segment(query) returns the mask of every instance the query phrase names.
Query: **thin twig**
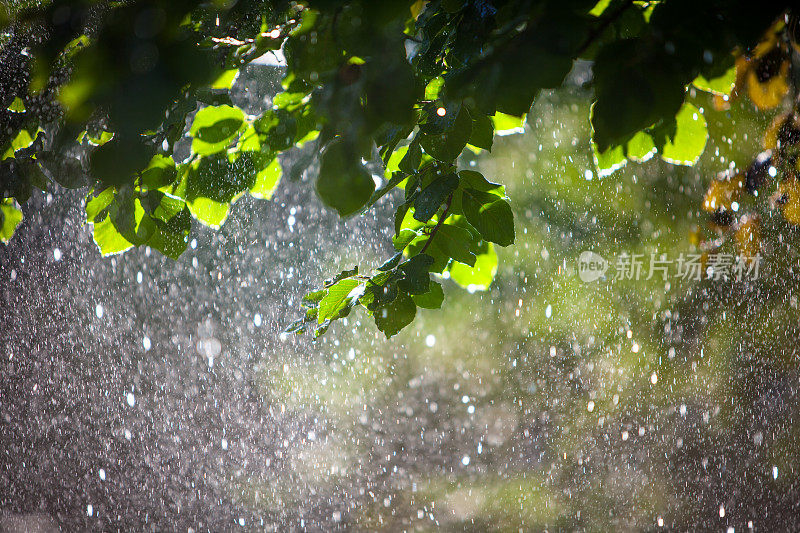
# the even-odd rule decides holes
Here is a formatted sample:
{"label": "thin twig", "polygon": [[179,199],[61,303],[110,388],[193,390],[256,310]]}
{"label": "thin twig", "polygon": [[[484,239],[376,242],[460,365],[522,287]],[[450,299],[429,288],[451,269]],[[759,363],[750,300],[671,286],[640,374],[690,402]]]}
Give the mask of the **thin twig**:
{"label": "thin twig", "polygon": [[449,209],[453,198],[453,194],[451,193],[448,198],[446,202],[444,210],[437,223],[431,232],[430,235],[422,249],[420,250],[419,254],[423,254],[428,248],[439,229],[447,218]]}

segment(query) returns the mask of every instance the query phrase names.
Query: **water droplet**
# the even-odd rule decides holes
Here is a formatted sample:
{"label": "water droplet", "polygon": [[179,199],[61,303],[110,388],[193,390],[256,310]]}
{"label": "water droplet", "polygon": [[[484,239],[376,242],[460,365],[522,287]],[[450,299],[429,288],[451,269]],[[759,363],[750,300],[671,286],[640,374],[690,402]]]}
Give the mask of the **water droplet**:
{"label": "water droplet", "polygon": [[777,479],[778,475],[778,468],[777,466],[773,466],[772,469],[772,473],[773,479]]}
{"label": "water droplet", "polygon": [[128,392],[126,395],[126,399],[127,403],[130,407],[134,407],[136,401],[133,392]]}
{"label": "water droplet", "polygon": [[144,336],[142,341],[143,347],[145,351],[149,351],[151,348],[151,341],[149,337],[148,336]]}
{"label": "water droplet", "polygon": [[98,318],[102,318],[104,314],[104,309],[102,305],[101,304],[97,304],[95,309],[95,313],[97,317]]}
{"label": "water droplet", "polygon": [[227,450],[229,445],[227,439],[223,438],[221,441],[221,446],[223,450]]}
{"label": "water droplet", "polygon": [[106,473],[104,469],[102,468],[100,468],[98,472],[99,477],[101,481],[105,481],[106,477]]}
{"label": "water droplet", "polygon": [[465,466],[469,465],[470,461],[470,457],[466,455],[464,456],[463,456],[461,461],[464,466]]}
{"label": "water droplet", "polygon": [[719,510],[719,516],[720,518],[724,518],[725,516],[725,510],[724,505],[720,505]]}
{"label": "water droplet", "polygon": [[53,251],[53,254],[55,261],[60,261],[62,257],[62,253],[60,249],[59,248],[55,248]]}
{"label": "water droplet", "polygon": [[441,117],[444,117],[446,114],[446,109],[443,107],[439,107],[437,110],[437,115]]}
{"label": "water droplet", "polygon": [[87,516],[93,516],[94,513],[93,506],[92,504],[88,504],[87,507]]}
{"label": "water droplet", "polygon": [[657,384],[658,380],[658,377],[656,372],[653,372],[650,377],[650,380],[653,385]]}
{"label": "water droplet", "polygon": [[434,335],[430,334],[426,336],[425,342],[428,347],[432,347],[434,346],[436,342],[436,338]]}
{"label": "water droplet", "polygon": [[552,307],[553,306],[549,305],[546,307],[545,314],[546,318],[550,318],[552,314]]}
{"label": "water droplet", "polygon": [[258,313],[257,313],[254,315],[253,322],[256,327],[260,327],[262,324],[262,318],[260,314]]}
{"label": "water droplet", "polygon": [[593,412],[593,411],[595,407],[595,402],[592,400],[590,400],[587,405],[587,409],[589,413]]}

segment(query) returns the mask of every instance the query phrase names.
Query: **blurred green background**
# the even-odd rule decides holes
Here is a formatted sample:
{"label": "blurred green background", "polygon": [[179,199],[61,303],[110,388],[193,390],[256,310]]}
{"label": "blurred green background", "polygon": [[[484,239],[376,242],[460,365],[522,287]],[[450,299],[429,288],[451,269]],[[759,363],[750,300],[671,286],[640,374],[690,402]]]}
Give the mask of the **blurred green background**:
{"label": "blurred green background", "polygon": [[[694,168],[675,166],[656,160],[630,164],[608,177],[597,178],[589,143],[589,92],[577,85],[540,95],[528,117],[525,133],[498,138],[492,151],[462,162],[507,186],[517,220],[517,243],[501,251],[498,275],[489,291],[470,294],[448,281],[443,311],[421,313],[413,325],[389,342],[377,337],[368,319],[353,333],[348,325],[332,328],[326,356],[303,361],[279,358],[264,367],[263,393],[283,409],[316,413],[327,428],[325,441],[301,449],[292,457],[297,484],[260,487],[268,506],[287,505],[318,493],[357,501],[350,518],[359,529],[508,531],[553,530],[759,529],[779,530],[798,526],[797,445],[798,380],[797,233],[763,197],[742,208],[760,213],[763,222],[762,261],[759,280],[712,280],[614,279],[614,259],[621,254],[644,254],[646,275],[651,252],[675,261],[681,253],[699,253],[692,235],[712,236],[701,203],[710,180],[731,165],[744,169],[761,149],[761,136],[773,117],[756,111],[746,98],[735,100],[729,110],[715,111],[710,95],[692,92],[690,100],[705,111],[710,137],[704,155]],[[588,249],[612,262],[606,278],[586,284],[576,276],[577,258]],[[728,243],[721,251],[737,253]]]}

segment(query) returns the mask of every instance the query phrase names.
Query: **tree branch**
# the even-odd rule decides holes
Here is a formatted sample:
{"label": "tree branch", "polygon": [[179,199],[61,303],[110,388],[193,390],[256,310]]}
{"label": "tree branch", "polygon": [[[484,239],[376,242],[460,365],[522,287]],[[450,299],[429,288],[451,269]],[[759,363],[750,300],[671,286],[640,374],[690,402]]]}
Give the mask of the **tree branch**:
{"label": "tree branch", "polygon": [[453,198],[453,193],[451,193],[446,201],[444,210],[439,218],[428,239],[423,247],[418,254],[424,253],[427,249],[441,226],[447,218],[449,209]]}

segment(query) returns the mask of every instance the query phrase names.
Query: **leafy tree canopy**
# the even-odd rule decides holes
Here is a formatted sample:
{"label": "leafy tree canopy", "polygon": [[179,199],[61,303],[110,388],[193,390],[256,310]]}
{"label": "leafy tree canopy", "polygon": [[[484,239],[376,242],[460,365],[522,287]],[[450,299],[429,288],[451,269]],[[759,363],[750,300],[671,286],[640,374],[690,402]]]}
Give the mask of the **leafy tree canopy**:
{"label": "leafy tree canopy", "polygon": [[[20,208],[37,188],[88,188],[85,209],[100,251],[109,256],[143,244],[175,259],[186,249],[194,219],[213,228],[224,223],[232,203],[245,194],[269,200],[284,174],[276,155],[307,143],[315,143],[314,157],[293,167],[292,177],[313,165],[318,198],[342,217],[359,215],[396,188],[393,245],[397,253],[373,270],[345,269],[303,299],[304,315],[287,330],[319,334],[361,305],[388,338],[411,322],[419,308],[440,308],[444,296],[438,278],[447,277],[464,286],[483,290],[491,284],[497,265],[496,248],[515,243],[514,219],[504,186],[458,162],[464,150],[491,150],[495,133],[519,128],[540,90],[560,87],[578,59],[592,61],[594,101],[588,123],[598,175],[606,175],[630,161],[643,161],[656,155],[677,165],[693,165],[704,150],[708,133],[702,110],[686,101],[687,87],[713,93],[719,106],[745,91],[759,108],[773,108],[795,96],[798,22],[787,3],[730,1],[538,0],[301,1],[215,0],[202,3],[179,0],[131,0],[124,2],[58,0],[0,8],[0,238],[7,242],[22,218]],[[741,254],[753,254],[753,218],[738,219],[732,204],[780,172],[783,212],[789,223],[800,223],[800,189],[795,180],[800,125],[791,110],[768,129],[765,150],[745,172],[716,179],[702,202],[712,223],[742,242]],[[282,88],[268,108],[254,117],[232,104],[229,92],[240,69],[268,53],[285,59]]]}

